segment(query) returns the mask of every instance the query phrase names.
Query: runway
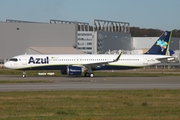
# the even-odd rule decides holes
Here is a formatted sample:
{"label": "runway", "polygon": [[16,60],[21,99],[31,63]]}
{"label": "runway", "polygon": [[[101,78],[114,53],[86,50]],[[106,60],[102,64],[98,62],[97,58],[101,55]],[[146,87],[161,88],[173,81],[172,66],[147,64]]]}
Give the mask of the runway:
{"label": "runway", "polygon": [[53,83],[0,83],[0,91],[41,91],[62,90],[140,90],[159,89],[180,89],[180,77],[172,76],[174,77],[96,77],[92,78],[84,77],[58,77],[52,76],[54,77],[48,76],[44,76],[46,77],[41,76],[33,77],[29,77],[23,78],[19,76],[0,76],[0,81],[3,80],[14,80],[14,81],[18,80],[22,80],[26,81],[29,80],[34,81],[39,80],[46,81],[50,81]]}

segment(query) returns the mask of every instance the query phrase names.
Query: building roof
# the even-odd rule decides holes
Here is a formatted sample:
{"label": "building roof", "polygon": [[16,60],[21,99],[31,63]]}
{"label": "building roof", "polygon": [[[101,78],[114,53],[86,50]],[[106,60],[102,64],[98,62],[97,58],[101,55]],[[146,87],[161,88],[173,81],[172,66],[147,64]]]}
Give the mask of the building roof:
{"label": "building roof", "polygon": [[37,52],[41,54],[85,54],[85,53],[72,47],[31,47],[28,49],[30,49]]}

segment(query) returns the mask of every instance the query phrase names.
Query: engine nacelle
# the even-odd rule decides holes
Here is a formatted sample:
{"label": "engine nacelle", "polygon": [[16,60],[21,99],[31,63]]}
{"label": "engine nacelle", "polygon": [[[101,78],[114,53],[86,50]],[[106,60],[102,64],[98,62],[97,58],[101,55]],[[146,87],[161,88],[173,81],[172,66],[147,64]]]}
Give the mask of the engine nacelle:
{"label": "engine nacelle", "polygon": [[67,68],[67,74],[70,75],[81,75],[82,73],[82,69],[83,68],[74,66],[70,66],[68,67]]}
{"label": "engine nacelle", "polygon": [[82,73],[83,72],[81,67],[73,66],[68,66],[66,70],[61,70],[61,74],[66,75],[81,75]]}

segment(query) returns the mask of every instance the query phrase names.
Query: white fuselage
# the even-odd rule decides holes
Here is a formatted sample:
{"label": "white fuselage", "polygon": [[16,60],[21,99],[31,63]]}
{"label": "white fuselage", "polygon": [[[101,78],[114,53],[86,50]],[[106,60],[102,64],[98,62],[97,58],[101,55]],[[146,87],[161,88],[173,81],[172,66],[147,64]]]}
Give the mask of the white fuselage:
{"label": "white fuselage", "polygon": [[[146,54],[140,55],[131,55],[125,54],[121,55],[121,56],[118,61],[114,62],[110,62],[116,59],[118,55],[110,55],[106,54],[102,55],[96,54],[98,55],[86,55],[64,54],[58,55],[52,54],[48,54],[50,55],[21,55],[13,57],[14,58],[5,63],[5,67],[12,69],[26,69],[33,70],[34,68],[37,69],[42,69],[59,70],[64,69],[65,66],[86,66],[90,65],[93,69],[94,66],[94,68],[103,66],[102,69],[105,69],[106,67],[110,67],[108,68],[113,69],[113,67],[117,69],[121,69],[141,67],[154,65],[162,62],[156,59],[165,58],[167,58],[171,56],[157,55],[144,55]],[[106,62],[108,63],[104,64],[102,64]]]}

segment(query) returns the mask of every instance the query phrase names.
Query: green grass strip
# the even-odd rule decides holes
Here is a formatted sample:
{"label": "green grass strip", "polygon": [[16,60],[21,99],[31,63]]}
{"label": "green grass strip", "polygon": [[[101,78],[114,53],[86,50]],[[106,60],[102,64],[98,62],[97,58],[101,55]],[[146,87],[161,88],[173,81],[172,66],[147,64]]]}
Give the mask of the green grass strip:
{"label": "green grass strip", "polygon": [[55,91],[33,92],[0,92],[0,119],[3,120],[55,120],[108,120],[131,119],[145,119],[149,120],[154,119],[161,119],[165,120],[174,119],[180,119],[180,90],[160,90],[154,89],[156,90],[104,90],[82,91]]}

